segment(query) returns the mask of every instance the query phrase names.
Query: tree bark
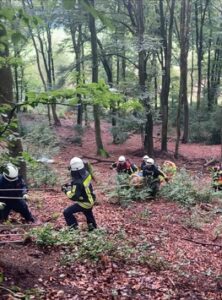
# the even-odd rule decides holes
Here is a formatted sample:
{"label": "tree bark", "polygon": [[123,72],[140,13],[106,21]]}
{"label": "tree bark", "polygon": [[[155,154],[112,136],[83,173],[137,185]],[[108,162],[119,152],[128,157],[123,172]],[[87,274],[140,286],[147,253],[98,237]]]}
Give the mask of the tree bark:
{"label": "tree bark", "polygon": [[150,103],[150,100],[146,86],[147,73],[146,68],[146,52],[144,49],[144,23],[143,4],[143,0],[137,0],[137,30],[139,49],[138,57],[138,61],[139,69],[138,68],[139,76],[139,83],[141,95],[140,96],[143,105],[145,110],[146,118],[145,127],[144,150],[148,155],[153,156],[153,126],[152,111]]}
{"label": "tree bark", "polygon": [[[13,79],[11,69],[9,65],[6,65],[0,68],[0,76],[1,80],[0,85],[0,104],[2,105],[6,104],[11,106],[12,108],[13,106]],[[23,149],[21,139],[19,135],[19,132],[17,127],[11,129],[11,134],[14,136],[13,139],[8,139],[7,141],[7,145],[9,152],[9,157],[13,157],[14,158],[22,155]],[[8,43],[6,39],[7,34],[6,30],[3,25],[4,24],[1,24],[0,31],[0,45],[0,57],[6,58],[9,57],[9,48]],[[24,178],[26,181],[26,166],[25,162],[20,162],[20,167],[19,165],[20,173]],[[8,109],[8,118],[10,118],[10,109]],[[13,116],[16,118],[16,115]]]}
{"label": "tree bark", "polygon": [[[163,0],[159,0],[160,22],[160,32],[162,39],[163,52],[162,73],[162,87],[160,97],[161,101],[162,123],[162,128],[161,147],[161,151],[167,152],[167,142],[168,120],[168,102],[170,86],[171,77],[170,70],[171,66],[172,48],[173,21],[174,19],[175,0],[171,0],[169,7],[170,7],[169,12],[168,18],[164,13]],[[168,21],[165,21],[167,17]],[[169,24],[167,27],[167,22]]]}
{"label": "tree bark", "polygon": [[[98,83],[98,59],[97,40],[97,36],[94,16],[91,14],[89,14],[89,25],[91,42],[92,60],[92,82]],[[105,150],[103,146],[101,134],[100,119],[100,107],[98,104],[94,104],[93,107],[94,120],[95,130],[95,134],[97,149],[97,154],[103,156],[108,157],[108,153]],[[94,9],[94,0],[89,0],[88,2]]]}

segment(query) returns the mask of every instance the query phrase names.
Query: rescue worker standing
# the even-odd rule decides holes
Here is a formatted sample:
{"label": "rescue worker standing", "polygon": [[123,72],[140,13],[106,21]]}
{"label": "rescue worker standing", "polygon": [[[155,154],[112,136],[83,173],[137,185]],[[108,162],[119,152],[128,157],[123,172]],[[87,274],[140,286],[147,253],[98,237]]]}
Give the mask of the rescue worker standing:
{"label": "rescue worker standing", "polygon": [[148,158],[150,159],[147,159],[146,165],[143,169],[143,175],[146,179],[148,185],[151,190],[151,196],[154,197],[155,197],[160,187],[160,180],[159,176],[161,176],[166,180],[164,181],[168,182],[168,179],[166,175],[159,169],[155,166],[154,161],[152,158]]}
{"label": "rescue worker standing", "polygon": [[66,194],[68,198],[76,202],[64,210],[63,214],[67,224],[71,228],[78,229],[78,224],[77,220],[74,215],[75,213],[82,212],[85,216],[87,221],[89,232],[98,227],[97,226],[92,210],[96,196],[95,196],[91,182],[92,178],[90,174],[86,170],[84,166],[84,162],[78,157],[73,157],[70,162],[71,176],[72,179],[71,183],[62,186],[62,191]]}
{"label": "rescue worker standing", "polygon": [[0,195],[1,203],[3,203],[2,208],[3,208],[0,213],[0,220],[5,221],[7,220],[11,211],[17,212],[21,214],[27,222],[35,222],[34,218],[28,208],[26,201],[28,198],[27,191],[28,193],[27,187],[22,177],[18,175],[18,168],[14,165],[9,162],[6,166],[5,170],[0,176]]}
{"label": "rescue worker standing", "polygon": [[132,163],[127,159],[126,160],[125,156],[121,155],[118,159],[118,162],[113,163],[111,166],[111,168],[115,168],[118,174],[119,173],[126,173],[130,175],[135,172],[137,171],[137,169],[136,165]]}

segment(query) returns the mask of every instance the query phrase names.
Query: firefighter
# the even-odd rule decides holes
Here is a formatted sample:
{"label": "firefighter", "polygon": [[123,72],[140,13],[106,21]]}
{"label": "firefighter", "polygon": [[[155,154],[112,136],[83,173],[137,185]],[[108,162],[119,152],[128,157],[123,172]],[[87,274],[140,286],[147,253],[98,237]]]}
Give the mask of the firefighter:
{"label": "firefighter", "polygon": [[212,184],[215,191],[217,191],[222,190],[222,162],[221,164],[213,168],[213,175],[212,173],[213,184]]}
{"label": "firefighter", "polygon": [[136,165],[130,162],[130,160],[125,158],[125,156],[121,155],[120,157],[119,155],[118,161],[112,164],[111,167],[112,169],[115,168],[118,174],[121,173],[125,173],[129,175],[130,175],[138,170],[136,169],[138,169]]}
{"label": "firefighter", "polygon": [[18,169],[14,164],[8,163],[4,169],[6,170],[0,175],[0,197],[2,205],[1,206],[2,208],[0,216],[1,221],[6,221],[8,218],[11,211],[17,212],[21,214],[27,222],[35,222],[35,220],[31,213],[29,209],[26,201],[29,198],[27,192],[28,192],[27,187],[22,177],[18,173]]}
{"label": "firefighter", "polygon": [[146,166],[147,160],[150,158],[148,157],[150,156],[147,155],[143,156],[143,158],[141,164],[141,170],[144,170],[142,169]]}
{"label": "firefighter", "polygon": [[168,178],[167,177],[160,169],[156,167],[154,161],[152,158],[148,158],[150,159],[147,159],[146,165],[143,169],[143,175],[145,178],[146,182],[148,186],[151,190],[151,196],[155,198],[158,191],[159,191],[160,185],[160,180],[159,176],[161,176],[166,180],[164,181],[168,182]]}
{"label": "firefighter", "polygon": [[62,186],[62,190],[67,196],[67,197],[72,200],[76,202],[65,209],[63,213],[65,219],[68,226],[72,229],[78,229],[78,224],[77,220],[74,215],[76,213],[81,212],[85,215],[88,226],[88,230],[91,231],[97,227],[97,225],[92,211],[96,197],[93,191],[93,188],[91,182],[92,178],[90,174],[85,170],[84,162],[78,157],[73,157],[70,162],[71,178],[71,182]]}

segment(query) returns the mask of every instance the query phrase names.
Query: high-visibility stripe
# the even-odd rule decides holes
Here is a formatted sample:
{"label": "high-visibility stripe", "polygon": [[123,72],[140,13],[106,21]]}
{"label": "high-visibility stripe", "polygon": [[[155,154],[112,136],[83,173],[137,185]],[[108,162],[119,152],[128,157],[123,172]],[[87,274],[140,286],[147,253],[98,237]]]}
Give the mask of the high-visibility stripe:
{"label": "high-visibility stripe", "polygon": [[73,185],[71,191],[69,191],[65,194],[69,197],[68,198],[72,199],[72,198],[75,194],[76,188],[75,184],[74,187]]}
{"label": "high-visibility stripe", "polygon": [[[83,185],[85,189],[87,195],[88,201],[83,201],[85,202],[79,201],[77,200],[76,202],[82,207],[88,209],[92,208],[93,204],[94,204],[94,200],[93,199],[92,194],[89,187],[90,184],[92,179],[91,175],[88,175],[84,181],[83,180]],[[76,185],[72,186],[72,187],[71,191],[69,191],[65,194],[69,197],[67,198],[73,199],[71,198],[75,195],[76,189]],[[81,196],[80,199],[82,198]]]}

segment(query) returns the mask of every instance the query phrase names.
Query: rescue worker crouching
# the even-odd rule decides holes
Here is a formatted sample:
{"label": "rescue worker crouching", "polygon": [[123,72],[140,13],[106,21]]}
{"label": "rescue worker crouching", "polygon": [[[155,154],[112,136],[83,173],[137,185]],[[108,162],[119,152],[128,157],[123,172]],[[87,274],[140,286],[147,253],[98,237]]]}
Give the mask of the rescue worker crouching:
{"label": "rescue worker crouching", "polygon": [[216,191],[214,192],[222,190],[222,163],[220,163],[220,165],[214,167],[213,170],[212,178],[213,182],[212,184],[213,188]]}
{"label": "rescue worker crouching", "polygon": [[129,175],[137,171],[137,166],[134,164],[130,162],[130,160],[125,158],[125,156],[121,155],[118,159],[118,161],[112,164],[111,167],[112,169],[115,168],[118,174],[119,173],[125,173]]}
{"label": "rescue worker crouching", "polygon": [[92,211],[94,203],[96,197],[93,191],[93,188],[91,182],[92,178],[90,174],[85,169],[83,161],[79,157],[75,157],[70,160],[71,178],[72,179],[71,183],[63,185],[61,189],[67,196],[70,199],[76,202],[72,205],[66,208],[63,213],[65,219],[68,226],[74,229],[78,229],[78,224],[77,220],[74,215],[76,213],[81,212],[85,215],[87,222],[89,231],[94,230],[92,229],[98,228]]}
{"label": "rescue worker crouching", "polygon": [[140,168],[141,168],[142,171],[143,169],[146,165],[147,161],[149,158],[149,156],[148,155],[144,155],[142,160]]}
{"label": "rescue worker crouching", "polygon": [[161,176],[166,180],[164,181],[168,182],[168,179],[166,175],[156,166],[155,167],[154,161],[152,158],[148,158],[150,159],[147,159],[146,165],[143,169],[143,175],[145,178],[148,186],[151,190],[151,195],[152,197],[156,197],[157,192],[159,191],[160,185],[160,180],[159,176]]}
{"label": "rescue worker crouching", "polygon": [[7,221],[8,218],[11,211],[17,212],[21,214],[27,222],[36,222],[30,211],[26,202],[28,200],[27,187],[22,177],[18,173],[18,169],[14,164],[8,163],[5,168],[5,170],[0,176],[0,196],[1,202],[0,221]]}

